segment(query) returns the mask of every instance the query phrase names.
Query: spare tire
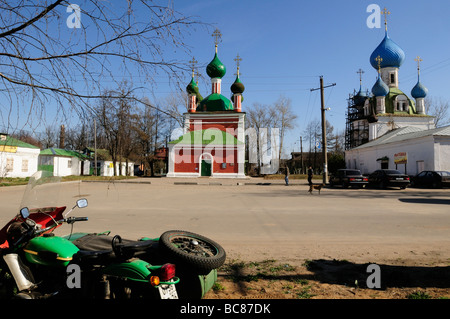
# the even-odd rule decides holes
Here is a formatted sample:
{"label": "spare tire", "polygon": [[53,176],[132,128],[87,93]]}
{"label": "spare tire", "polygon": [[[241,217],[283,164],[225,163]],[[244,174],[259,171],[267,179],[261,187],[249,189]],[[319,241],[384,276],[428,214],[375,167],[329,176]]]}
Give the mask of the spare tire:
{"label": "spare tire", "polygon": [[226,253],[222,246],[207,237],[191,232],[179,230],[171,230],[165,232],[160,236],[159,243],[162,250],[174,258],[174,262],[178,262],[189,266],[200,272],[207,273],[214,269],[218,268],[224,264],[226,257]]}

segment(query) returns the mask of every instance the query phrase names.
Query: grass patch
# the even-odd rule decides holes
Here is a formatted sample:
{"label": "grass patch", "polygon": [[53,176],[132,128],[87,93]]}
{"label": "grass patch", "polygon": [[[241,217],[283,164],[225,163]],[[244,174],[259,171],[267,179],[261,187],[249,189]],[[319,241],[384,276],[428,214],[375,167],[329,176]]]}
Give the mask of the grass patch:
{"label": "grass patch", "polygon": [[212,288],[214,292],[218,292],[226,290],[225,289],[225,287],[219,282],[215,282]]}
{"label": "grass patch", "polygon": [[138,177],[134,176],[76,176],[70,175],[72,176],[66,176],[62,177],[62,181],[75,181],[79,180],[86,181],[100,181],[119,180],[134,179]]}
{"label": "grass patch", "polygon": [[[76,181],[80,180],[91,181],[109,181],[120,180],[133,179],[138,178],[135,176],[65,176],[60,178],[62,182],[69,181]],[[30,177],[22,178],[2,177],[4,178],[0,178],[0,187],[10,186],[27,185]]]}
{"label": "grass patch", "polygon": [[0,178],[0,186],[11,186],[24,185],[28,184],[29,178],[30,177],[22,178],[16,178],[2,177],[4,178]]}
{"label": "grass patch", "polygon": [[430,294],[429,296],[426,292],[420,291],[416,291],[412,293],[408,295],[407,294],[407,299],[431,299]]}

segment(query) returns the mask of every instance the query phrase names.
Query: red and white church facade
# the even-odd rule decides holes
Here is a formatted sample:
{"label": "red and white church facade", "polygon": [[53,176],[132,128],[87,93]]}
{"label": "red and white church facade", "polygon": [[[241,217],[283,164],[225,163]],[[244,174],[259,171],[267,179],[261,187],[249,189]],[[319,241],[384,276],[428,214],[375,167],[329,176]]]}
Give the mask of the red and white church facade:
{"label": "red and white church facade", "polygon": [[242,95],[245,88],[239,77],[239,57],[235,59],[238,65],[236,78],[231,87],[232,97],[232,102],[221,94],[222,77],[226,74],[226,69],[218,57],[216,40],[216,50],[214,58],[208,65],[206,69],[208,75],[211,79],[211,94],[204,98],[199,94],[199,90],[194,78],[194,70],[192,74],[192,79],[186,89],[188,96],[188,112],[184,114],[184,120],[183,135],[176,140],[169,142],[169,161],[167,177],[196,177],[231,178],[245,178],[245,113],[241,109]]}

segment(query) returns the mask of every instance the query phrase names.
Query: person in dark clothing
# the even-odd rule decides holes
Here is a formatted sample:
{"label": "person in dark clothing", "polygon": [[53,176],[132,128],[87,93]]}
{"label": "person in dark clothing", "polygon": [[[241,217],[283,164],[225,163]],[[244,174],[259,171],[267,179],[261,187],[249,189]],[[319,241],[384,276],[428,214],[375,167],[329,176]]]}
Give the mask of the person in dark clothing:
{"label": "person in dark clothing", "polygon": [[287,187],[289,184],[289,169],[287,166],[285,169],[285,181]]}
{"label": "person in dark clothing", "polygon": [[312,183],[313,171],[311,166],[309,166],[308,171],[308,184],[311,185],[312,185]]}

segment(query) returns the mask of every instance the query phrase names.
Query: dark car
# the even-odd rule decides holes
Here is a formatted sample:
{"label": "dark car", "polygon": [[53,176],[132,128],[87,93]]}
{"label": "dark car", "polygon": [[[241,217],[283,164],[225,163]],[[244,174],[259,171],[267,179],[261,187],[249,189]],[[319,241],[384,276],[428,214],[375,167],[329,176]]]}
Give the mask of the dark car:
{"label": "dark car", "polygon": [[406,188],[410,183],[410,179],[408,175],[402,173],[397,170],[389,169],[381,169],[375,171],[368,176],[368,181],[370,186],[377,186],[380,188],[385,188],[390,186],[393,187],[399,187],[402,189]]}
{"label": "dark car", "polygon": [[329,182],[331,187],[335,185],[340,185],[345,188],[352,186],[356,186],[361,188],[368,184],[368,178],[361,174],[360,170],[352,169],[338,169],[336,173],[330,176]]}
{"label": "dark car", "polygon": [[446,171],[423,171],[411,178],[411,186],[416,187],[425,187],[440,188],[446,186],[450,186],[450,172]]}

